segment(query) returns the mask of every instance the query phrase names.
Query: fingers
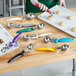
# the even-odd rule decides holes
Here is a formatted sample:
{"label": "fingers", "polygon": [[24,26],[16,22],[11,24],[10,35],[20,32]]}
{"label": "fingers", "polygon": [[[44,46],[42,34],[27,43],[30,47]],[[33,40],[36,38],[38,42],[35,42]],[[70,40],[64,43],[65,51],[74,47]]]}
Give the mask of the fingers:
{"label": "fingers", "polygon": [[40,10],[43,10],[44,8],[45,7],[41,4]]}
{"label": "fingers", "polygon": [[43,11],[45,11],[46,7],[44,5],[43,7]]}
{"label": "fingers", "polygon": [[48,7],[46,7],[45,10],[47,12]]}
{"label": "fingers", "polygon": [[65,7],[66,7],[65,1],[64,0],[60,0],[60,1],[59,5]]}
{"label": "fingers", "polygon": [[61,7],[62,5],[62,1],[60,0],[58,1],[60,1],[59,4]]}
{"label": "fingers", "polygon": [[66,7],[65,1],[63,4],[63,7]]}
{"label": "fingers", "polygon": [[66,7],[66,4],[64,3],[63,2],[61,6]]}
{"label": "fingers", "polygon": [[46,5],[40,4],[39,5],[40,10],[45,11],[47,11],[48,7],[44,6]]}
{"label": "fingers", "polygon": [[61,7],[61,0],[59,0],[59,4]]}
{"label": "fingers", "polygon": [[43,4],[39,4],[40,11],[41,10],[45,9],[44,8]]}

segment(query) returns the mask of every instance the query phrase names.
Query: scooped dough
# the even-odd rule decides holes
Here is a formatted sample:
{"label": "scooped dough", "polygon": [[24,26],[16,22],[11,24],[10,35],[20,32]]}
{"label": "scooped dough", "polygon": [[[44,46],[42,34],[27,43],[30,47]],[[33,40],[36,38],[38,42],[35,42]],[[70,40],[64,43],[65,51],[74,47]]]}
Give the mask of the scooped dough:
{"label": "scooped dough", "polygon": [[53,20],[52,16],[50,16],[49,15],[48,20]]}
{"label": "scooped dough", "polygon": [[76,32],[76,27],[72,27],[71,31],[72,29],[72,32]]}
{"label": "scooped dough", "polygon": [[59,24],[59,26],[64,26],[64,22],[61,21]]}
{"label": "scooped dough", "polygon": [[0,44],[4,43],[3,42],[2,38],[1,40],[0,38]]}
{"label": "scooped dough", "polygon": [[55,13],[58,15],[62,14],[61,13],[61,11],[59,10]]}
{"label": "scooped dough", "polygon": [[67,18],[68,20],[72,20],[72,16],[68,16]]}

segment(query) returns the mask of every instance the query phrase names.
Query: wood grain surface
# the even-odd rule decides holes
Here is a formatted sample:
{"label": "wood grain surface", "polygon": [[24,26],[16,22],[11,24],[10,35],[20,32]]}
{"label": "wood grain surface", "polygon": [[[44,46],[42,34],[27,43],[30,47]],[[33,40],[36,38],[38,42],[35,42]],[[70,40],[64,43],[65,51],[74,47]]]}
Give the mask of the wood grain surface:
{"label": "wood grain surface", "polygon": [[[44,25],[46,25],[44,29],[37,30],[32,32],[23,33],[19,39],[18,40],[18,41],[20,45],[20,47],[18,49],[14,50],[11,52],[0,57],[0,73],[3,73],[11,71],[18,70],[20,69],[33,67],[46,64],[52,63],[65,60],[75,58],[76,56],[76,37],[75,39],[74,37],[75,41],[73,42],[59,43],[57,44],[49,42],[51,43],[45,43],[43,42],[43,38],[33,39],[35,40],[24,41],[23,39],[23,35],[28,34],[38,34],[38,35],[42,33],[47,33],[49,32],[54,33],[48,37],[64,38],[73,38],[72,36],[69,35],[50,25],[36,18],[32,20],[25,20],[25,22],[23,23],[27,24],[37,24],[41,22],[46,24]],[[65,52],[61,52],[58,54],[55,52],[44,52],[36,51],[35,49],[39,47],[46,47],[46,46],[50,47],[57,46],[61,46],[63,44],[67,44],[71,47],[66,51]],[[24,56],[16,60],[9,64],[6,62],[12,57],[26,48],[29,43],[33,43],[35,47],[31,50],[30,51],[30,55],[29,53],[24,55]],[[7,17],[5,18],[0,18],[0,24],[1,24],[7,29],[10,34],[14,37],[17,35],[16,32],[17,31],[21,29],[23,28],[15,28],[9,29],[6,27],[6,23],[11,22],[11,21],[7,21],[5,20],[11,17]],[[18,23],[16,22],[22,23],[24,22],[20,21],[12,21],[14,23]],[[71,10],[76,12],[76,8],[74,9],[72,8]],[[23,16],[19,16],[17,17],[21,17]]]}

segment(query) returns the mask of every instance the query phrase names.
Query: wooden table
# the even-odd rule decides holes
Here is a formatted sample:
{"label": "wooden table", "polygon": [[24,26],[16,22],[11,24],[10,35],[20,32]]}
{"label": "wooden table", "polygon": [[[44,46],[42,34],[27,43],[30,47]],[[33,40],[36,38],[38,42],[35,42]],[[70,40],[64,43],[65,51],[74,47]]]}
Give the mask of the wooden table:
{"label": "wooden table", "polygon": [[[20,47],[18,49],[14,50],[11,52],[7,54],[4,54],[6,55],[0,57],[0,73],[3,73],[11,71],[18,70],[20,69],[33,67],[42,65],[56,62],[61,61],[67,60],[70,59],[76,58],[76,37],[75,39],[74,37],[75,41],[73,42],[67,42],[64,44],[67,44],[71,47],[67,50],[69,51],[61,52],[58,54],[55,52],[48,52],[50,53],[46,52],[43,52],[35,51],[36,48],[46,46],[50,46],[48,47],[53,46],[60,46],[64,43],[58,43],[59,44],[51,43],[47,43],[47,44],[43,42],[43,38],[41,38],[33,40],[27,41],[27,42],[23,40],[23,35],[28,34],[34,34],[32,33],[37,34],[45,33],[50,32],[54,33],[53,34],[49,36],[52,37],[53,37],[53,36],[57,38],[74,38],[71,36],[50,25],[36,18],[33,20],[25,20],[26,25],[27,24],[31,23],[30,24],[34,23],[32,24],[39,24],[37,23],[42,22],[46,24],[45,28],[40,30],[35,31],[26,33],[23,33],[19,39],[18,40],[19,44],[20,42]],[[16,60],[9,64],[7,62],[9,59],[15,55],[20,52],[24,49],[26,48],[27,44],[30,44],[28,43],[33,43],[35,45],[34,50],[33,48],[30,52],[30,54],[25,55],[22,57]],[[17,35],[16,32],[17,31],[23,28],[15,28],[9,29],[6,27],[6,23],[9,23],[5,20],[9,18],[9,17],[6,18],[0,18],[0,24],[1,24],[7,29],[10,34],[14,37]],[[70,9],[76,12],[76,8],[75,8]],[[13,22],[15,23],[19,22],[17,21],[12,21]],[[23,21],[19,21],[21,24],[22,22]],[[11,22],[11,21],[8,21],[10,22]]]}

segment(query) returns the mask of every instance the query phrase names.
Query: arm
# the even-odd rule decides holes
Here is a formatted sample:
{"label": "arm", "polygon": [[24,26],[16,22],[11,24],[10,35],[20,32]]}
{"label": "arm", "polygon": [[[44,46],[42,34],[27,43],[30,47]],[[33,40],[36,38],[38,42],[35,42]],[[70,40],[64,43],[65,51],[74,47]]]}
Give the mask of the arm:
{"label": "arm", "polygon": [[60,0],[60,4],[58,5],[65,7],[66,7],[65,0]]}
{"label": "arm", "polygon": [[38,0],[30,0],[33,5],[38,4],[39,4]]}
{"label": "arm", "polygon": [[30,0],[33,5],[38,4],[39,4],[39,6],[40,10],[47,11],[48,7],[43,4],[39,2],[37,1],[39,0]]}

